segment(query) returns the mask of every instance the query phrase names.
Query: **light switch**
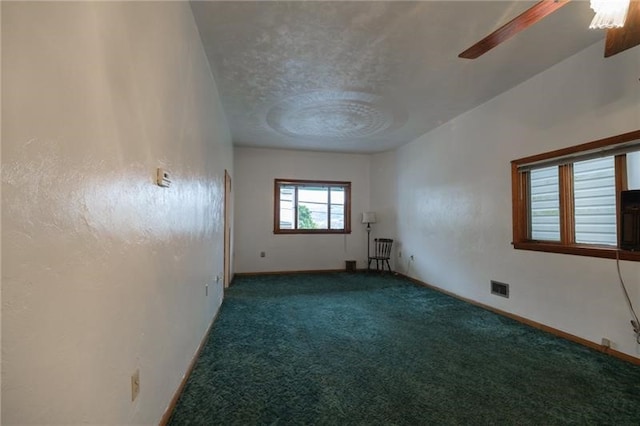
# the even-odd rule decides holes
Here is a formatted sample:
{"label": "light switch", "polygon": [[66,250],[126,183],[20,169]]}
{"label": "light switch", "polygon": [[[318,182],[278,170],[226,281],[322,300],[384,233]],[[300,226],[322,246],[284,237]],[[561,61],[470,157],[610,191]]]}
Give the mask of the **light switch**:
{"label": "light switch", "polygon": [[158,168],[157,171],[157,185],[163,187],[170,187],[171,184],[170,175],[168,171],[162,168]]}

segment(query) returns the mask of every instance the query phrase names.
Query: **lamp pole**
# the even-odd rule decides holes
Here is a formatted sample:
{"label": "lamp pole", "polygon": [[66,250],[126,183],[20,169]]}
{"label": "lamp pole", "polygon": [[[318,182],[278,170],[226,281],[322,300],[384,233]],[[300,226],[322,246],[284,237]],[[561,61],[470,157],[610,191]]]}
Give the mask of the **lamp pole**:
{"label": "lamp pole", "polygon": [[371,223],[376,223],[376,216],[374,212],[363,212],[362,217],[362,223],[367,225],[366,229],[367,235],[367,270],[369,270],[371,261],[370,260],[370,241]]}
{"label": "lamp pole", "polygon": [[370,222],[367,222],[367,229],[366,227],[368,237],[367,254],[367,269],[369,272],[370,268],[370,235],[371,229]]}

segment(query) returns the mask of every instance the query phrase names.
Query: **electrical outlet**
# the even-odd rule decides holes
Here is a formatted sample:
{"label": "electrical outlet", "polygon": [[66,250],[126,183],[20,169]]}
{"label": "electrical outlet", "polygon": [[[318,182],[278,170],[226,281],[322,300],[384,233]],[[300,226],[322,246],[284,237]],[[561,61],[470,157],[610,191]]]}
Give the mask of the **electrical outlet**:
{"label": "electrical outlet", "polygon": [[601,343],[601,345],[605,348],[609,348],[611,347],[611,343],[609,339],[607,338],[602,338]]}
{"label": "electrical outlet", "polygon": [[136,370],[131,377],[131,397],[132,403],[136,399],[139,393],[140,389],[140,380],[139,369],[136,369]]}

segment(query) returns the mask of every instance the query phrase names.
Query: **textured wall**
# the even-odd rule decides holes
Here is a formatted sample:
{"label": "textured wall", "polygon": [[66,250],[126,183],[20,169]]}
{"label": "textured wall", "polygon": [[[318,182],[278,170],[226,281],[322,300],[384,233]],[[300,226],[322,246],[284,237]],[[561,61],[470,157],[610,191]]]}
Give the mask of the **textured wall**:
{"label": "textured wall", "polygon": [[[631,318],[619,284],[614,260],[516,250],[511,247],[511,191],[510,160],[636,130],[640,122],[640,98],[638,94],[638,63],[640,51],[636,48],[608,59],[602,58],[602,45],[598,43],[483,105],[463,115],[401,148],[397,152],[397,194],[389,193],[398,208],[398,237],[403,246],[403,255],[415,254],[415,261],[411,266],[410,275],[463,296],[531,319],[598,343],[602,337],[610,338],[615,349],[638,357],[640,352],[629,323]],[[640,264],[633,262],[621,262],[622,271],[635,306],[640,306]],[[490,296],[490,279],[511,283],[511,298]],[[372,173],[372,187],[376,187],[377,174]],[[406,271],[407,264],[402,262],[399,269]]]}
{"label": "textured wall", "polygon": [[371,155],[370,177],[371,193],[370,203],[372,211],[376,213],[377,224],[371,226],[373,227],[372,235],[394,239],[391,258],[391,267],[395,270],[402,263],[406,261],[406,256],[403,257],[401,241],[397,240],[398,207],[395,203],[395,195],[398,191],[397,184],[397,165],[396,150]]}
{"label": "textured wall", "polygon": [[[359,268],[366,266],[366,238],[365,225],[361,225],[361,213],[369,208],[369,174],[370,156],[366,155],[244,148],[235,148],[235,155],[235,244],[235,272],[244,272],[344,269],[346,260],[357,260]],[[273,198],[275,178],[352,181],[352,234],[294,235],[273,234]],[[266,258],[259,257],[261,251],[266,251]]]}
{"label": "textured wall", "polygon": [[[221,284],[214,281],[223,269],[223,169],[232,169],[232,151],[229,133],[189,6],[184,3],[2,3],[2,249],[2,424],[158,423],[222,298]],[[163,166],[173,173],[173,187],[165,190],[153,184],[156,167]],[[142,389],[136,401],[131,403],[130,375],[139,368]]]}

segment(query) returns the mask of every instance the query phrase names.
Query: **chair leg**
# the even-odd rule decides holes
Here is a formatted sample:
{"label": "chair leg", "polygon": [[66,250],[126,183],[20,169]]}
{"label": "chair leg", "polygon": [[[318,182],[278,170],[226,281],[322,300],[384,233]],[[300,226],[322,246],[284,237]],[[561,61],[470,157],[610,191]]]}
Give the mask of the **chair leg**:
{"label": "chair leg", "polygon": [[390,263],[389,265],[389,260],[387,259],[385,259],[387,266],[387,267],[389,271],[390,272],[391,272]]}

